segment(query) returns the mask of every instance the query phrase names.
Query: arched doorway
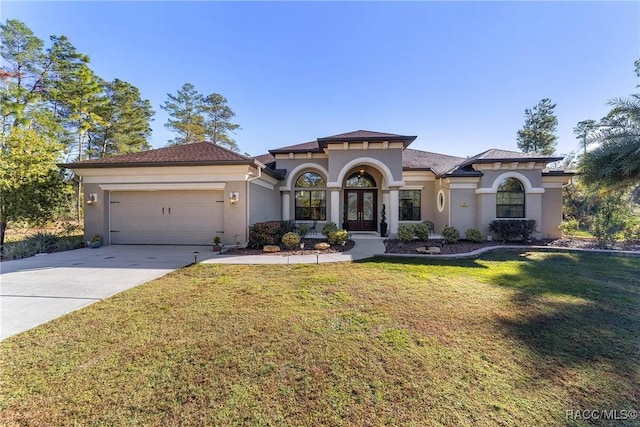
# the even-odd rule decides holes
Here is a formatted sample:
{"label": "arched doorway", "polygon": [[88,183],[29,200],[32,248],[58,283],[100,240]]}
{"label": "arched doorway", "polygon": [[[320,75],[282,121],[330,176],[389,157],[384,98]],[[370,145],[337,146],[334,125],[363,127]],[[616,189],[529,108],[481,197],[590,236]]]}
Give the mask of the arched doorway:
{"label": "arched doorway", "polygon": [[363,170],[354,173],[347,178],[345,182],[344,197],[344,204],[346,212],[346,219],[350,231],[377,231],[377,187],[374,178]]}

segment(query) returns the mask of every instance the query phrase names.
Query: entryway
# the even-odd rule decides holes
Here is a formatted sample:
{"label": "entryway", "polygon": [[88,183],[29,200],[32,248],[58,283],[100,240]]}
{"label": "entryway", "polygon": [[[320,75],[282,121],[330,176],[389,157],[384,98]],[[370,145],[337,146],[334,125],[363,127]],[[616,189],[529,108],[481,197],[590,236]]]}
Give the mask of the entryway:
{"label": "entryway", "polygon": [[347,211],[347,219],[349,231],[377,231],[377,190],[367,189],[344,189],[344,195],[345,199],[344,201]]}

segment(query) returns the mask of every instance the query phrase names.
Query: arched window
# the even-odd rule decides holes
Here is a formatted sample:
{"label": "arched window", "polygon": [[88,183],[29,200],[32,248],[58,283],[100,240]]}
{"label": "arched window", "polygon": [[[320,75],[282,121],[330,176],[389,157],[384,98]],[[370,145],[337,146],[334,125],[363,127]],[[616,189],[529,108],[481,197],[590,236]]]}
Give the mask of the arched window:
{"label": "arched window", "polygon": [[326,220],[326,183],[324,178],[316,172],[305,172],[299,176],[295,183],[295,220]]}
{"label": "arched window", "polygon": [[372,176],[367,173],[361,171],[351,175],[346,181],[345,186],[348,187],[357,187],[372,188],[376,187],[376,183]]}
{"label": "arched window", "polygon": [[505,178],[498,187],[496,197],[496,218],[525,218],[525,190],[522,182],[515,178]]}

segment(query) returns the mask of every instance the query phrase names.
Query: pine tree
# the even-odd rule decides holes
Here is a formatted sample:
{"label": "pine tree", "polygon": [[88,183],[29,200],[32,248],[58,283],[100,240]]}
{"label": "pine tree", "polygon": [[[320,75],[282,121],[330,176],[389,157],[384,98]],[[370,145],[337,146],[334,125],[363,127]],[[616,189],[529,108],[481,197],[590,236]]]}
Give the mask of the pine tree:
{"label": "pine tree", "polygon": [[557,137],[555,134],[559,122],[554,114],[554,109],[557,104],[552,104],[550,99],[546,98],[540,101],[532,110],[525,108],[525,123],[522,129],[517,132],[518,147],[522,152],[527,153],[550,156],[554,154]]}
{"label": "pine tree", "polygon": [[161,108],[169,113],[170,118],[165,125],[168,129],[178,133],[178,136],[169,142],[169,145],[177,145],[195,142],[199,142],[205,139],[206,130],[205,121],[202,112],[202,96],[191,83],[186,83],[178,90],[176,95],[167,94],[168,98]]}
{"label": "pine tree", "polygon": [[89,157],[103,157],[107,155],[118,154],[142,151],[151,148],[148,139],[151,133],[150,122],[154,113],[149,100],[142,100],[138,89],[129,83],[115,78],[114,82],[106,83],[104,87],[104,97],[108,101],[98,108],[98,114],[102,120],[94,124],[88,133],[90,150],[88,153]]}
{"label": "pine tree", "polygon": [[230,137],[229,133],[241,128],[238,124],[232,123],[231,120],[236,115],[227,104],[227,99],[220,94],[214,93],[203,98],[202,109],[205,119],[205,124],[206,128],[205,133],[208,141],[225,147],[235,151],[239,150],[237,143]]}

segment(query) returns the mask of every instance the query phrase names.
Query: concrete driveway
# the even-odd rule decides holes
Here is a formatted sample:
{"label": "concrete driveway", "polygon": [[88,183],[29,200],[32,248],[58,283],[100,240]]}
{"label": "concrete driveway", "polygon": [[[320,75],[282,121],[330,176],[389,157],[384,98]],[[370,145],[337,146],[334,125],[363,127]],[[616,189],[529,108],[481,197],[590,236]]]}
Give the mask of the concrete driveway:
{"label": "concrete driveway", "polygon": [[87,248],[64,252],[36,256],[20,260],[0,262],[0,340],[29,329],[80,308],[109,297],[117,293],[164,275],[178,268],[191,264],[194,260],[194,251],[198,252],[198,262],[216,256],[209,246],[124,246],[114,245],[93,249]]}

